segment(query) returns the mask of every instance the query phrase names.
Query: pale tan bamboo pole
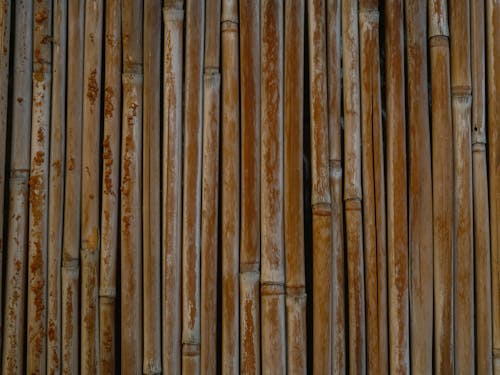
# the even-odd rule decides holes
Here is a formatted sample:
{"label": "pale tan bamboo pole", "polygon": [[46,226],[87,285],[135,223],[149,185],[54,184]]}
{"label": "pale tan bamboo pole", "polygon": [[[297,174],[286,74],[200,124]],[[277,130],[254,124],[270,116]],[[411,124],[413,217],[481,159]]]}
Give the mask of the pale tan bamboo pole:
{"label": "pale tan bamboo pole", "polygon": [[182,325],[181,314],[181,231],[182,163],[182,94],[184,1],[169,1],[164,4],[164,46],[163,119],[163,191],[162,264],[162,319],[163,323],[162,342],[162,353],[163,371],[167,373],[181,373],[181,329]]}
{"label": "pale tan bamboo pole", "polygon": [[410,267],[410,324],[411,372],[416,373],[432,373],[433,304],[433,275],[432,198],[431,149],[430,143],[428,82],[427,63],[427,43],[426,39],[427,25],[427,3],[417,0],[406,0],[405,4],[406,26],[406,38],[407,80],[406,88],[407,98],[408,119],[409,211],[409,245]]}
{"label": "pale tan bamboo pole", "polygon": [[307,374],[307,340],[305,274],[305,257],[303,187],[303,145],[304,85],[305,1],[286,0],[284,15],[284,36],[285,40],[284,59],[284,188],[284,236],[286,275],[286,328],[287,350],[287,372],[291,374]]}
{"label": "pale tan bamboo pole", "polygon": [[61,366],[61,265],[63,224],[64,182],[64,162],[66,115],[66,77],[67,27],[67,0],[53,0],[53,52],[52,89],[50,143],[50,157],[49,204],[48,211],[49,215],[48,230],[48,287],[47,330],[47,372],[52,374],[60,373]]}
{"label": "pale tan bamboo pole", "polygon": [[161,174],[160,163],[160,94],[161,48],[161,0],[146,0],[144,4],[144,84],[143,103],[145,109],[143,115],[144,128],[143,135],[143,260],[144,289],[143,306],[144,339],[143,344],[144,359],[143,374],[161,374],[161,224],[160,183]]}
{"label": "pale tan bamboo pole", "polygon": [[218,253],[218,221],[219,163],[220,91],[221,79],[219,70],[220,50],[220,22],[221,0],[207,0],[205,15],[205,39],[203,105],[203,131],[202,182],[201,235],[201,352],[201,374],[215,375],[217,370],[217,299]]}
{"label": "pale tan bamboo pole", "polygon": [[260,40],[259,36],[260,24],[260,2],[252,0],[241,0],[239,4],[240,20],[240,62],[241,96],[241,218],[240,259],[240,322],[241,336],[240,340],[241,372],[247,374],[253,374],[260,373],[260,294],[259,290],[260,280]]}
{"label": "pale tan bamboo pole", "polygon": [[342,5],[342,45],[344,116],[344,168],[345,172],[344,187],[347,257],[348,291],[349,365],[350,374],[362,374],[366,373],[365,320],[365,306],[363,246],[362,207],[361,163],[360,97],[358,26],[358,2],[353,0],[343,0]]}
{"label": "pale tan bamboo pole", "polygon": [[221,224],[223,229],[221,239],[222,251],[222,374],[236,374],[240,371],[239,332],[239,278],[240,226],[240,128],[239,87],[239,31],[238,0],[222,0],[221,30],[222,64],[222,129],[221,136],[222,140],[221,161],[222,174],[221,209]]}
{"label": "pale tan bamboo pole", "polygon": [[492,359],[492,326],[491,303],[491,263],[490,230],[488,199],[488,184],[486,146],[486,108],[485,85],[486,81],[485,70],[485,3],[478,1],[471,1],[471,42],[472,64],[472,154],[474,227],[475,297],[476,338],[477,368],[477,373],[489,375],[493,374]]}
{"label": "pale tan bamboo pole", "polygon": [[450,89],[450,78],[448,29],[446,5],[446,0],[430,0],[428,4],[429,26],[430,64],[432,109],[431,113],[432,127],[433,216],[434,274],[434,366],[437,374],[446,374],[453,373],[453,317],[452,270],[453,234],[454,217],[453,212],[453,143]]}
{"label": "pale tan bamboo pole", "polygon": [[119,199],[119,183],[121,128],[121,6],[121,0],[107,0],[105,14],[105,34],[104,109],[103,149],[102,153],[103,163],[101,214],[101,242],[100,265],[99,302],[99,371],[103,374],[116,374],[116,357],[117,339],[115,335],[116,319],[117,255],[119,228],[118,221]]}
{"label": "pale tan bamboo pole", "polygon": [[11,140],[11,152],[8,196],[9,200],[8,215],[10,222],[8,226],[7,241],[5,305],[4,314],[2,356],[2,373],[23,374],[25,370],[24,361],[25,316],[27,259],[28,249],[28,185],[30,162],[31,106],[32,100],[32,34],[33,2],[26,0],[15,1],[15,18],[13,46],[13,81],[11,115],[12,123]]}

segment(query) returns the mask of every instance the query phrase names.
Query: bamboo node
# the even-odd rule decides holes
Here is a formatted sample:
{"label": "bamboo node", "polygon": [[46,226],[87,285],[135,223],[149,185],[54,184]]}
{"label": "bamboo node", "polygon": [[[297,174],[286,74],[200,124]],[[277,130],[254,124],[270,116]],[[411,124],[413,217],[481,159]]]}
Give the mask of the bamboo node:
{"label": "bamboo node", "polygon": [[166,23],[170,21],[182,21],[184,18],[184,11],[183,9],[171,8],[166,8],[166,7],[163,9],[164,21]]}
{"label": "bamboo node", "polygon": [[261,294],[262,296],[267,295],[284,295],[285,293],[285,285],[282,283],[265,282],[261,284]]}
{"label": "bamboo node", "polygon": [[303,285],[286,285],[286,293],[287,297],[305,297],[306,295],[305,290],[305,286]]}
{"label": "bamboo node", "polygon": [[324,216],[330,216],[331,214],[331,203],[322,202],[320,203],[316,203],[312,205],[312,211],[313,215]]}
{"label": "bamboo node", "polygon": [[257,262],[253,262],[249,263],[241,263],[240,266],[240,274],[249,273],[255,273],[259,274],[259,267],[261,265]]}
{"label": "bamboo node", "polygon": [[191,356],[195,357],[200,355],[200,344],[192,343],[183,343],[182,348],[182,354],[185,356]]}
{"label": "bamboo node", "polygon": [[436,35],[429,38],[429,44],[431,48],[436,47],[442,47],[449,48],[449,37],[444,35]]}
{"label": "bamboo node", "polygon": [[205,83],[207,89],[216,89],[220,87],[221,81],[221,74],[214,68],[210,68],[205,70],[204,77],[204,85]]}
{"label": "bamboo node", "polygon": [[356,198],[354,199],[346,199],[345,202],[345,210],[348,211],[361,211],[362,206],[361,201],[361,200]]}
{"label": "bamboo node", "polygon": [[451,92],[453,97],[467,104],[472,102],[472,87],[468,85],[454,85],[456,86],[451,86]]}
{"label": "bamboo node", "polygon": [[116,287],[112,286],[101,286],[99,289],[99,297],[101,297],[107,300],[109,300],[108,299],[114,303],[114,302],[116,295]]}
{"label": "bamboo node", "polygon": [[10,171],[10,179],[17,179],[26,180],[26,182],[29,178],[29,173],[30,173],[29,169],[15,169]]}
{"label": "bamboo node", "polygon": [[237,21],[229,20],[225,20],[221,22],[221,32],[235,32],[237,33],[239,29],[239,26]]}

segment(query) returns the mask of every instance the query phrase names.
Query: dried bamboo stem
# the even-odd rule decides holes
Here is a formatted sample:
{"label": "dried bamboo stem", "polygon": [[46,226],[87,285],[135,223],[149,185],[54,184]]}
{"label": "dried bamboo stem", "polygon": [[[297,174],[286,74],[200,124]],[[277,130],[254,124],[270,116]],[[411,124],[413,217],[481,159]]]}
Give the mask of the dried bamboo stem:
{"label": "dried bamboo stem", "polygon": [[164,71],[163,100],[164,114],[163,133],[164,141],[163,166],[163,218],[162,241],[163,277],[162,281],[163,289],[162,303],[163,309],[163,346],[163,371],[169,373],[180,373],[181,367],[181,283],[181,224],[182,170],[181,165],[182,147],[182,76],[183,66],[182,62],[183,50],[184,1],[169,1],[164,6]]}
{"label": "dried bamboo stem", "polygon": [[437,374],[448,374],[453,372],[453,317],[452,270],[453,232],[453,149],[451,103],[450,94],[450,77],[448,29],[446,5],[446,0],[430,0],[428,4],[429,20],[429,31],[432,110],[432,142],[433,198],[434,274],[434,365]]}
{"label": "dried bamboo stem", "polygon": [[32,1],[17,1],[15,11],[14,41],[13,48],[13,80],[12,123],[17,125],[12,127],[11,140],[11,151],[9,185],[9,209],[8,214],[9,222],[7,236],[7,251],[5,303],[3,332],[2,373],[24,374],[24,362],[23,341],[25,337],[26,266],[28,250],[28,185],[30,162],[30,148],[32,85],[32,33],[33,5]]}

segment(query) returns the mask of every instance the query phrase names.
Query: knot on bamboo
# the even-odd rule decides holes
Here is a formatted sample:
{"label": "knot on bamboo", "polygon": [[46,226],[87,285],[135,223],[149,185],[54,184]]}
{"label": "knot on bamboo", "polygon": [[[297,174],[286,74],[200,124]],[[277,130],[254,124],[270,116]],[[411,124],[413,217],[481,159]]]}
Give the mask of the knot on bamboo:
{"label": "knot on bamboo", "polygon": [[99,289],[99,296],[105,298],[106,300],[108,299],[114,303],[114,302],[116,295],[116,287],[112,286],[101,286]]}
{"label": "knot on bamboo", "polygon": [[10,179],[23,180],[28,181],[29,177],[29,169],[15,169],[10,171]]}
{"label": "knot on bamboo", "polygon": [[259,267],[261,265],[257,262],[253,262],[249,263],[241,263],[240,266],[240,274],[245,273],[255,273],[259,274]]}
{"label": "knot on bamboo", "polygon": [[265,282],[261,284],[261,296],[270,295],[284,295],[285,293],[285,285],[282,283]]}
{"label": "knot on bamboo", "polygon": [[238,22],[237,20],[228,19],[221,21],[221,31],[224,32],[238,32],[239,27]]}
{"label": "knot on bamboo", "polygon": [[331,214],[331,203],[321,202],[320,203],[316,203],[312,205],[312,213],[313,215],[324,216],[330,216]]}
{"label": "knot on bamboo", "polygon": [[188,343],[183,343],[182,348],[182,354],[185,356],[191,356],[196,357],[200,355],[200,344]]}
{"label": "knot on bamboo", "polygon": [[206,88],[209,89],[217,89],[220,87],[221,81],[221,75],[216,68],[207,68],[209,69],[205,69],[204,78],[204,83]]}
{"label": "knot on bamboo", "polygon": [[122,81],[124,85],[141,85],[143,82],[142,65],[140,69],[139,68],[138,70],[136,65],[134,65],[134,68],[132,72],[122,73]]}
{"label": "knot on bamboo", "polygon": [[368,5],[368,6],[361,8],[359,12],[366,22],[379,24],[379,13],[378,8],[373,4]]}
{"label": "knot on bamboo", "polygon": [[473,129],[472,136],[472,151],[475,152],[475,151],[480,152],[485,151],[487,141],[485,133],[483,128],[479,128],[475,126]]}
{"label": "knot on bamboo", "polygon": [[346,199],[345,202],[345,211],[361,211],[362,206],[361,201],[361,200],[356,198],[354,199]]}
{"label": "knot on bamboo", "polygon": [[442,47],[449,48],[449,37],[444,35],[438,35],[430,37],[429,42],[430,49],[431,48],[436,47]]}
{"label": "knot on bamboo", "polygon": [[287,285],[286,288],[286,293],[287,297],[293,297],[293,298],[297,297],[301,297],[301,298],[306,296],[305,290],[305,286],[303,285]]}
{"label": "knot on bamboo", "polygon": [[166,23],[172,21],[183,21],[184,17],[184,11],[183,9],[171,8],[166,8],[166,6],[163,10],[164,22]]}
{"label": "knot on bamboo", "polygon": [[472,90],[471,86],[467,85],[453,85],[452,84],[451,89],[452,96],[460,102],[466,104],[471,104],[472,102],[472,95],[471,97]]}
{"label": "knot on bamboo", "polygon": [[63,259],[62,264],[62,268],[63,268],[69,271],[79,271],[79,260],[77,259]]}

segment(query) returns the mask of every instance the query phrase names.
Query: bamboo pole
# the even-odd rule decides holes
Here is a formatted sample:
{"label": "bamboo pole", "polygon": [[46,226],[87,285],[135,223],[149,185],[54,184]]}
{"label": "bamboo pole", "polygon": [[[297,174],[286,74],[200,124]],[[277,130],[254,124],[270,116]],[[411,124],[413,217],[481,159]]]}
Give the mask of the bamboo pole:
{"label": "bamboo pole", "polygon": [[453,372],[453,324],[452,265],[453,237],[453,155],[451,101],[450,96],[449,35],[445,0],[430,0],[428,4],[429,20],[429,32],[432,111],[431,115],[432,123],[433,209],[434,281],[434,362],[436,374],[448,374]]}
{"label": "bamboo pole", "polygon": [[474,228],[475,298],[477,373],[491,375],[493,371],[492,362],[492,326],[491,303],[491,263],[490,230],[488,199],[488,184],[486,146],[487,137],[486,132],[485,61],[485,7],[484,2],[472,1],[470,10],[471,14],[472,89],[472,153]]}
{"label": "bamboo pole", "polygon": [[344,153],[345,157],[344,166],[345,171],[344,190],[347,253],[349,337],[349,368],[351,374],[362,374],[366,373],[365,322],[365,305],[363,248],[362,205],[361,168],[361,154],[359,60],[358,29],[358,14],[357,1],[351,0],[344,0],[342,5],[343,81],[344,115]]}
{"label": "bamboo pole", "polygon": [[143,101],[145,110],[143,114],[144,127],[143,140],[143,233],[143,257],[144,292],[143,307],[144,341],[143,345],[144,357],[143,374],[161,374],[161,220],[160,191],[160,139],[160,84],[161,54],[161,0],[149,0],[144,2],[144,86]]}
{"label": "bamboo pole", "polygon": [[162,339],[162,351],[163,371],[170,373],[180,373],[181,367],[181,280],[181,202],[182,192],[181,188],[182,176],[181,162],[182,150],[182,72],[184,9],[184,1],[169,1],[164,4],[164,65],[163,102],[164,112],[163,133],[164,141],[163,166],[163,195],[162,264],[163,276],[162,315],[163,326]]}
{"label": "bamboo pole", "polygon": [[293,1],[285,0],[285,22],[284,91],[284,239],[286,265],[286,310],[287,372],[291,374],[307,374],[307,339],[306,316],[305,267],[303,185],[303,122],[304,108],[303,99],[304,85],[305,1]]}
{"label": "bamboo pole", "polygon": [[260,374],[260,336],[260,294],[259,290],[260,276],[260,98],[260,40],[258,30],[260,30],[260,1],[241,0],[239,5],[240,19],[240,68],[241,90],[241,218],[240,259],[240,317],[241,337],[240,342],[241,364],[241,372],[247,374]]}
{"label": "bamboo pole", "polygon": [[239,35],[238,0],[223,0],[221,22],[222,70],[222,144],[221,159],[222,177],[221,206],[222,236],[221,240],[222,248],[222,374],[229,374],[238,373],[240,369],[239,358],[239,284],[238,276],[239,272],[240,218],[240,157],[240,126],[239,89],[239,50],[238,43]]}
{"label": "bamboo pole", "polygon": [[218,230],[219,154],[220,100],[220,74],[219,70],[220,40],[220,20],[221,4],[220,0],[207,0],[205,15],[205,41],[203,103],[203,123],[202,188],[201,229],[201,349],[201,375],[215,375],[217,370],[217,296],[218,262]]}
{"label": "bamboo pole", "polygon": [[103,161],[101,222],[101,243],[99,297],[99,369],[102,374],[113,374],[117,373],[116,364],[116,343],[117,339],[115,335],[116,317],[117,259],[117,253],[119,228],[118,221],[119,202],[118,195],[120,162],[119,164],[121,133],[121,29],[121,0],[110,0],[106,2],[105,17],[105,69],[103,151],[102,155]]}
{"label": "bamboo pole", "polygon": [[32,89],[32,33],[33,5],[32,1],[20,1],[15,2],[15,23],[14,27],[13,60],[12,120],[13,125],[11,135],[11,152],[8,197],[9,197],[8,214],[9,222],[7,236],[7,247],[5,303],[4,315],[2,355],[2,373],[23,374],[25,369],[24,345],[25,331],[26,281],[28,246],[28,186],[30,162],[30,145]]}

